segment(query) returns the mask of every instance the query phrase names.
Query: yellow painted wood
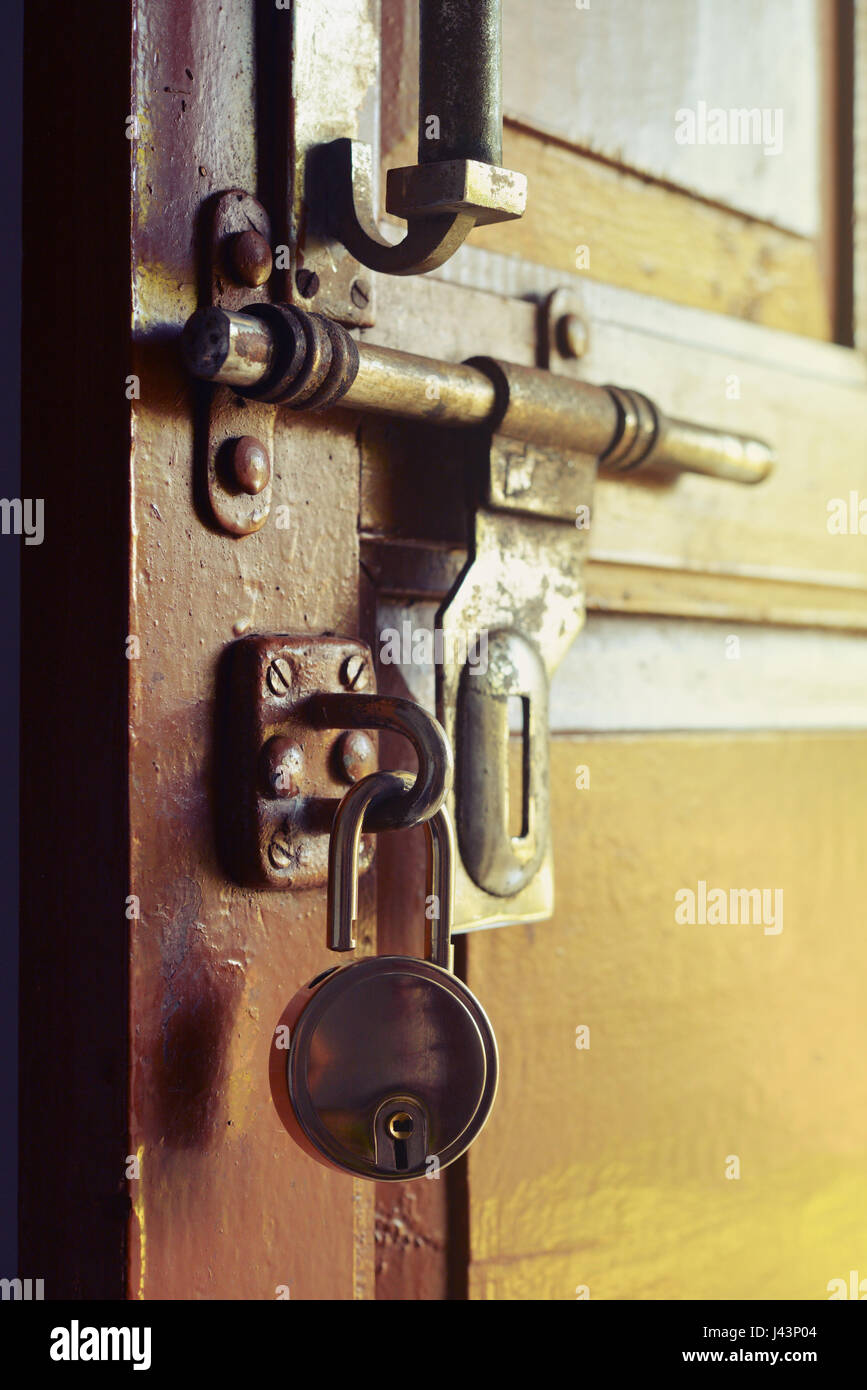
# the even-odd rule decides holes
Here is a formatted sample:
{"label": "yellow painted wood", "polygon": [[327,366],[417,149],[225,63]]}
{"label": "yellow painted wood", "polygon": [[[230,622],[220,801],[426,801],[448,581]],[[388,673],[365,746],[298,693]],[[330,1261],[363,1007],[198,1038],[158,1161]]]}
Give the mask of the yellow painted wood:
{"label": "yellow painted wood", "polygon": [[[469,1155],[472,1298],[571,1300],[584,1285],[593,1299],[826,1299],[829,1280],[867,1273],[867,1026],[863,846],[867,829],[867,734],[601,737],[553,742],[552,787],[558,906],[553,922],[479,933],[469,938],[469,982],[491,1015],[501,1048],[501,1088],[491,1120]],[[775,935],[759,925],[688,925],[675,922],[675,893],[704,879],[710,887],[783,889],[783,929]],[[577,765],[589,767],[590,789],[575,790]],[[590,1049],[574,1046],[579,1025],[590,1027]],[[741,1161],[740,1179],[725,1177],[733,1154]]]}
{"label": "yellow painted wood", "polygon": [[[503,164],[529,176],[528,208],[522,219],[481,228],[472,233],[471,244],[572,274],[577,270],[595,280],[643,292],[675,302],[822,339],[830,338],[830,323],[816,243],[593,158],[512,123],[505,124]],[[386,155],[389,167],[415,163],[415,133],[404,136]],[[578,247],[587,247],[587,256],[575,257]]]}

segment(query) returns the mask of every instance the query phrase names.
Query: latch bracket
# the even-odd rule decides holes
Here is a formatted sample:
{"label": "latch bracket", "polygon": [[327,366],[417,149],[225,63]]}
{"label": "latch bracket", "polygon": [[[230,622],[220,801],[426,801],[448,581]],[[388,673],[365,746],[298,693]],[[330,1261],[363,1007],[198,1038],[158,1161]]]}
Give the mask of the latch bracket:
{"label": "latch bracket", "polygon": [[[456,880],[455,931],[551,917],[554,908],[554,885],[548,797],[548,693],[552,675],[585,621],[584,569],[596,468],[594,455],[562,452],[496,435],[490,441],[485,504],[476,511],[471,560],[436,616],[446,652],[464,651],[473,655],[463,665],[444,661],[437,669],[437,714],[457,752],[453,807],[460,849]],[[511,807],[508,707],[513,700],[521,700],[523,741],[521,807]]]}

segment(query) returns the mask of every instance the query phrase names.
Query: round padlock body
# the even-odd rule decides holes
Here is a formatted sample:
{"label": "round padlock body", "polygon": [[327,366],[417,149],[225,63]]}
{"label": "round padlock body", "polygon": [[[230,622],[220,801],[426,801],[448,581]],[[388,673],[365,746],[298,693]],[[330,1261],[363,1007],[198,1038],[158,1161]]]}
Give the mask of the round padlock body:
{"label": "round padlock body", "polygon": [[481,1006],[466,985],[440,966],[411,957],[385,956],[353,962],[318,977],[295,998],[289,1012],[295,1015],[287,1057],[286,1076],[293,1115],[318,1158],[371,1180],[403,1180],[424,1175],[450,1163],[465,1151],[487,1120],[497,1088],[498,1060],[493,1030]]}

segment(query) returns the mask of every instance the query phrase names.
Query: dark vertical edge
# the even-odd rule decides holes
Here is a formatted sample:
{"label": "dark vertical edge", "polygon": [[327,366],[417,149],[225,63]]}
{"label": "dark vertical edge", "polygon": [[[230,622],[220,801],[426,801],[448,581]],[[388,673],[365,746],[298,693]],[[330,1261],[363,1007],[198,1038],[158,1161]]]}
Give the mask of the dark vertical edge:
{"label": "dark vertical edge", "polygon": [[836,0],[822,10],[824,107],[822,151],[822,196],[824,228],[821,240],[828,284],[832,339],[846,347],[854,344],[854,211],[855,23],[854,0]]}
{"label": "dark vertical edge", "polygon": [[[0,897],[0,1053],[4,1060],[0,1080],[0,1278],[27,1274],[18,1265],[16,1222],[17,1185],[17,1053],[18,893],[18,834],[17,791],[19,767],[19,700],[18,679],[20,632],[19,607],[22,539],[10,534],[0,537],[0,591],[3,597],[3,621],[0,630],[0,755],[4,774],[0,784],[0,871],[3,885]],[[0,128],[5,132],[0,151],[4,197],[0,205],[0,436],[0,490],[4,499],[20,498],[21,240],[21,118],[23,0],[16,0],[4,8],[3,46],[0,58]]]}
{"label": "dark vertical edge", "polygon": [[130,355],[130,78],[132,29],[130,5],[27,0],[24,47],[23,467],[25,495],[45,498],[45,542],[23,554],[22,745],[21,830],[22,850],[20,1146],[21,1191],[19,1228],[22,1274],[45,1279],[45,1298],[124,1298],[125,1282],[128,1008],[128,675],[125,640],[128,632],[130,404],[125,394]]}
{"label": "dark vertical edge", "polygon": [[[468,1155],[464,1155],[446,1170],[447,1233],[447,1299],[454,1301],[465,1301],[469,1299],[470,1225]],[[468,939],[466,933],[454,938],[454,972],[462,981],[467,979],[467,957]]]}

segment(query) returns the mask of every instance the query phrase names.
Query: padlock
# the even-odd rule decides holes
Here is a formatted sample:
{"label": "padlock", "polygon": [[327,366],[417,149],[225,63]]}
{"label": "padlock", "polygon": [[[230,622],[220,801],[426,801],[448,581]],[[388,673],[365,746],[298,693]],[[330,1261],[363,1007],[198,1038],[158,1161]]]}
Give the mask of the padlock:
{"label": "padlock", "polygon": [[[326,969],[296,994],[280,1020],[271,1049],[271,1089],[277,1110],[288,1132],[311,1155],[328,1166],[371,1180],[402,1180],[435,1175],[465,1152],[488,1119],[497,1088],[498,1055],[491,1023],[473,993],[452,971],[451,927],[454,889],[454,831],[445,807],[425,822],[428,845],[428,893],[426,959],[394,955],[369,957]],[[357,913],[357,855],[366,809],[413,784],[411,774],[382,772],[364,778],[345,795],[335,816],[329,851],[328,909],[330,949],[347,951],[355,946],[352,929]]]}

